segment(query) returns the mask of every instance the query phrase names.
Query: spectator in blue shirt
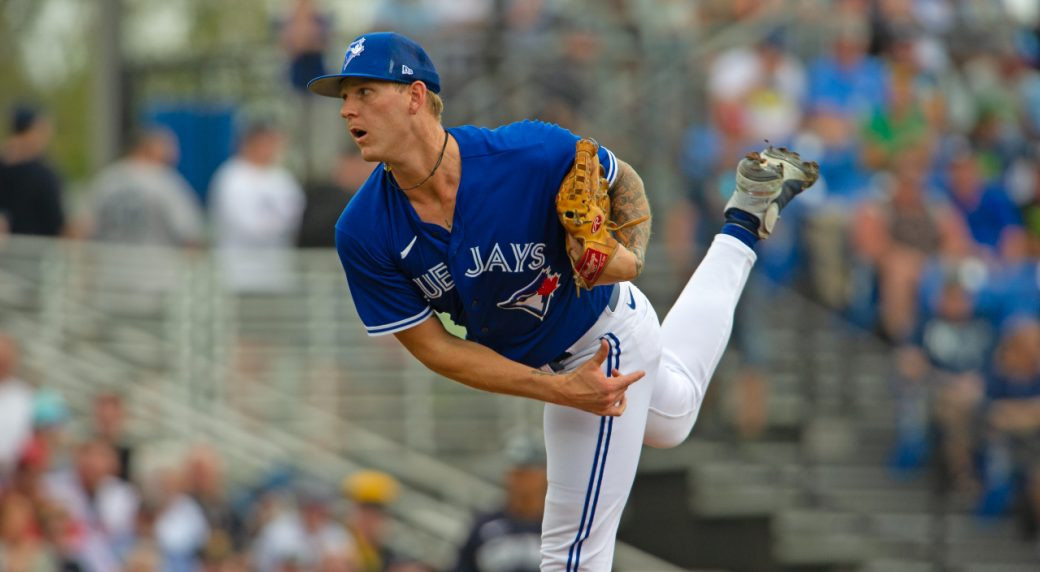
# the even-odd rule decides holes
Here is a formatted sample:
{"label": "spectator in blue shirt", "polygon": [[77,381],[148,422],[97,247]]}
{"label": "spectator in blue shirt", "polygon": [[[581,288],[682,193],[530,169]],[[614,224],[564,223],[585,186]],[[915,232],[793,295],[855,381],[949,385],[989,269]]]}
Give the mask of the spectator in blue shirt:
{"label": "spectator in blue shirt", "polygon": [[972,152],[965,150],[954,157],[948,166],[946,184],[953,205],[963,216],[975,241],[992,254],[999,252],[1001,242],[1006,233],[1023,233],[1022,223],[1020,214],[1002,186],[994,185],[986,186],[981,177],[977,158]]}
{"label": "spectator in blue shirt", "polygon": [[887,75],[884,65],[880,60],[867,54],[869,29],[865,21],[852,18],[837,23],[830,52],[819,57],[810,64],[808,74],[809,80],[808,103],[811,110],[822,109],[837,111],[853,120],[865,118],[884,105]]}
{"label": "spectator in blue shirt", "polygon": [[[1031,316],[1015,318],[1008,321],[993,359],[993,369],[987,380],[985,415],[987,433],[986,438],[983,476],[985,488],[977,510],[984,514],[998,514],[1006,510],[1016,493],[1020,493],[1029,516],[1030,530],[1035,535],[1037,517],[1040,513],[1040,322]],[[1025,486],[1017,490],[1018,482]]]}

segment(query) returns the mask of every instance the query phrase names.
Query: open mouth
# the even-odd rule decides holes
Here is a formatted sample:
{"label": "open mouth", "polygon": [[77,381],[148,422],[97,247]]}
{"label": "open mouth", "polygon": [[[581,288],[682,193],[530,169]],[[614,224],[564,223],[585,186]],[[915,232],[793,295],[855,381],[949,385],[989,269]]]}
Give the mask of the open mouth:
{"label": "open mouth", "polygon": [[367,131],[357,128],[350,128],[350,132],[352,136],[356,141],[360,141],[366,134],[367,136]]}

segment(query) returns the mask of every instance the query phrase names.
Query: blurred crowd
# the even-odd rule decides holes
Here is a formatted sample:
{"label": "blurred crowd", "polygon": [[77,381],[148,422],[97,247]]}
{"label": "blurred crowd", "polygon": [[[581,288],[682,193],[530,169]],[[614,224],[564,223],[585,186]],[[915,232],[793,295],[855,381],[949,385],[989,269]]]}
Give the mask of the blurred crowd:
{"label": "blurred crowd", "polygon": [[10,133],[0,154],[0,230],[13,234],[66,237],[129,245],[180,248],[214,247],[219,254],[227,288],[237,292],[261,292],[284,291],[292,285],[293,273],[286,250],[296,247],[332,247],[332,228],[339,213],[372,169],[354,152],[342,152],[329,175],[304,186],[281,162],[285,141],[284,129],[271,121],[259,119],[246,123],[239,132],[237,149],[213,175],[206,206],[175,167],[180,150],[175,132],[162,125],[145,125],[130,135],[125,156],[99,171],[92,179],[81,206],[71,212],[62,200],[61,179],[44,155],[54,130],[45,109],[21,104],[10,113]]}
{"label": "blurred crowd", "polygon": [[121,395],[99,392],[92,399],[90,411],[77,418],[57,391],[32,386],[17,377],[19,346],[12,338],[0,332],[0,569],[6,572],[107,571],[246,571],[273,572],[310,571],[363,572],[373,571],[418,572],[429,568],[388,547],[392,531],[389,507],[397,499],[399,484],[391,475],[375,471],[359,471],[334,484],[290,467],[274,467],[254,482],[232,487],[227,473],[230,460],[208,444],[177,445],[135,437],[128,429],[128,415]]}
{"label": "blurred crowd", "polygon": [[723,50],[712,58],[705,80],[708,114],[689,129],[680,161],[687,179],[687,207],[672,212],[668,237],[677,269],[715,232],[718,211],[733,187],[732,167],[741,155],[769,144],[790,146],[821,165],[821,181],[794,206],[779,234],[764,243],[741,308],[736,336],[743,353],[736,424],[746,437],[763,432],[767,382],[760,370],[763,348],[738,325],[761,310],[771,283],[796,287],[897,348],[893,371],[898,429],[891,462],[896,472],[913,472],[934,461],[955,503],[984,515],[999,515],[1017,509],[1029,537],[1036,537],[1040,503],[1040,29],[996,18],[978,3],[837,0],[829,12],[821,51],[798,53],[792,28],[772,28],[756,45]]}
{"label": "blurred crowd", "polygon": [[[797,14],[799,24],[753,32],[756,42],[709,54],[691,100],[704,102],[684,129],[673,169],[682,175],[681,199],[657,217],[675,276],[687,276],[718,226],[720,209],[734,186],[732,168],[743,155],[768,143],[792,147],[821,165],[821,182],[788,210],[778,232],[759,247],[760,258],[741,304],[734,338],[742,360],[735,417],[740,434],[753,439],[767,429],[768,382],[761,343],[749,325],[778,284],[796,288],[893,344],[897,427],[891,463],[895,471],[912,472],[934,461],[955,499],[984,515],[1020,513],[1027,533],[1036,536],[1040,517],[1040,27],[1012,19],[1000,4],[951,0],[834,0],[822,14]],[[228,288],[247,293],[289,289],[295,279],[284,248],[331,246],[333,221],[373,168],[349,150],[338,154],[328,171],[299,178],[281,163],[283,146],[300,135],[268,120],[248,121],[238,132],[237,151],[217,170],[205,192],[191,188],[176,169],[178,147],[175,133],[162,125],[142,125],[129,139],[125,156],[92,177],[83,207],[70,214],[63,207],[61,179],[45,158],[53,130],[45,109],[23,104],[8,115],[9,134],[0,153],[0,232],[217,250]],[[116,477],[124,452],[99,426],[97,436],[61,453],[37,419],[27,448],[13,447],[19,432],[0,430],[5,480],[0,558],[67,558],[74,548],[87,555],[107,518],[119,533],[105,538],[98,559],[117,554],[148,560],[203,557],[208,570],[232,569],[245,553],[246,538],[264,539],[260,517],[225,504],[209,508],[204,485],[182,474],[131,483]],[[565,24],[550,1],[506,2],[507,11],[493,11],[491,2],[393,1],[379,3],[376,28],[393,28],[420,38],[502,29],[501,38],[489,33],[467,55],[445,46],[438,64],[447,77],[459,68],[496,73],[488,54],[537,54],[549,36],[559,57],[538,66],[539,108],[521,111],[581,131],[596,128],[591,122],[591,65],[607,49],[593,28]],[[683,31],[695,14],[702,30],[730,25],[785,3],[769,2],[663,2],[648,11],[646,2],[603,2],[602,15],[634,55],[653,30]],[[319,128],[335,119],[317,116],[303,85],[339,55],[320,3],[300,0],[278,26],[290,83],[299,99],[300,125]],[[21,407],[21,416],[0,414],[0,424],[23,427],[20,419],[32,417],[28,388],[9,382],[0,387],[0,407]],[[328,534],[298,533],[350,553],[359,544],[334,524]],[[84,501],[101,480],[113,483],[110,509]],[[182,467],[215,462],[211,454],[193,452]],[[51,468],[68,471],[52,485],[42,475]],[[616,73],[636,76],[637,56]],[[46,499],[68,499],[64,513]],[[309,522],[304,493],[299,518]]]}
{"label": "blurred crowd", "polygon": [[[122,396],[114,393],[96,392],[86,413],[77,417],[58,391],[33,386],[18,377],[20,347],[14,339],[0,331],[0,570],[7,572],[53,572],[57,570],[93,572],[245,572],[422,572],[432,570],[420,558],[394,550],[391,508],[399,496],[400,483],[388,473],[365,469],[346,476],[338,484],[290,465],[272,467],[248,481],[231,484],[228,456],[207,443],[169,443],[129,429],[131,420]],[[472,528],[458,548],[455,571],[538,570],[542,505],[547,485],[543,453],[525,441],[508,449],[509,468],[503,476],[506,493],[500,508],[475,516]]]}

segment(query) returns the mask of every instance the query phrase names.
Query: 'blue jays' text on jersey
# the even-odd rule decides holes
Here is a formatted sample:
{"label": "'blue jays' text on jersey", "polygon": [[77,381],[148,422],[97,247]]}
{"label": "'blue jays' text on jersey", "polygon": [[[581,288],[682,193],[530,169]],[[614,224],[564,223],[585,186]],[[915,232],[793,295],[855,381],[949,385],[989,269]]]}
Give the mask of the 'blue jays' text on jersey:
{"label": "'blue jays' text on jersey", "polygon": [[[433,310],[445,312],[467,328],[467,337],[512,359],[538,368],[561,354],[595,322],[609,300],[610,287],[598,287],[577,297],[570,263],[565,251],[565,235],[555,212],[554,199],[561,181],[573,163],[577,136],[562,128],[541,122],[523,121],[491,130],[469,126],[448,129],[460,147],[462,168],[451,231],[420,219],[405,194],[396,188],[383,168],[376,169],[345,209],[336,226],[337,247],[356,307],[369,335],[389,334],[415,326],[428,318]],[[602,147],[598,155],[611,185],[617,176],[617,161],[610,151]]]}

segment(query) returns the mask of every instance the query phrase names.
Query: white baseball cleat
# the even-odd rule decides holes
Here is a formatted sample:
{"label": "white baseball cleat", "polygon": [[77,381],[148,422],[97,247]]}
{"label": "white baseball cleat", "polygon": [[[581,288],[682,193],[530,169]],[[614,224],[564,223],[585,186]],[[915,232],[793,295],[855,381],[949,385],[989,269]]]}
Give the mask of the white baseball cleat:
{"label": "white baseball cleat", "polygon": [[819,178],[819,165],[814,161],[803,161],[797,152],[783,147],[774,147],[770,145],[759,154],[771,165],[778,165],[782,166],[783,177],[784,181],[794,180],[805,183],[803,189],[810,187]]}
{"label": "white baseball cleat", "polygon": [[[772,232],[781,210],[796,196],[814,183],[818,177],[819,169],[817,163],[802,161],[797,153],[782,147],[776,148],[770,146],[762,152],[751,152],[740,160],[736,172],[736,189],[724,209],[726,220],[746,228],[761,238],[767,238]],[[751,215],[752,220],[740,213]]]}

